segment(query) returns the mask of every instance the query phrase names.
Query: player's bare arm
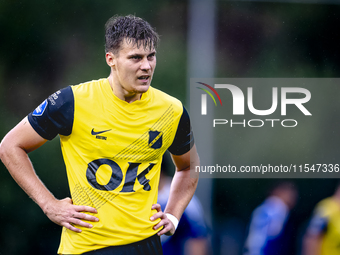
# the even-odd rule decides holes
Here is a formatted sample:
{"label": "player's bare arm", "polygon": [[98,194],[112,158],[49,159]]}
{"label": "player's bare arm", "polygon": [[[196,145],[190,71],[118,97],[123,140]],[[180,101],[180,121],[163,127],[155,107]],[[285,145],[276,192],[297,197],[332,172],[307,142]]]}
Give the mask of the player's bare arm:
{"label": "player's bare arm", "polygon": [[32,164],[27,154],[43,145],[47,141],[38,134],[37,134],[28,121],[26,117],[6,135],[0,145],[0,155],[1,159],[11,175],[19,185],[40,207],[50,220],[75,232],[80,232],[82,231],[71,224],[75,224],[84,227],[91,228],[92,225],[81,220],[94,221],[98,221],[99,219],[93,216],[81,212],[97,213],[96,209],[88,206],[77,206],[72,204],[72,201],[69,197],[61,200],[56,199],[50,191],[45,186],[36,174]]}
{"label": "player's bare arm", "polygon": [[305,255],[317,255],[321,254],[321,247],[323,236],[321,235],[313,235],[309,233],[307,233],[304,238],[303,243],[303,250],[302,254]]}
{"label": "player's bare arm", "polygon": [[163,213],[159,204],[153,205],[152,209],[156,209],[157,213],[152,216],[151,219],[153,221],[159,218],[162,220],[154,226],[154,229],[158,229],[164,226],[165,227],[158,232],[159,236],[164,234],[171,235],[175,233],[175,227],[170,219],[165,215],[168,213],[174,216],[179,220],[183,213],[193,196],[197,186],[198,180],[198,173],[195,173],[193,165],[199,165],[199,158],[196,149],[195,144],[190,151],[184,154],[179,156],[175,155],[171,155],[174,163],[176,167],[176,171],[172,181],[169,198],[166,208]]}

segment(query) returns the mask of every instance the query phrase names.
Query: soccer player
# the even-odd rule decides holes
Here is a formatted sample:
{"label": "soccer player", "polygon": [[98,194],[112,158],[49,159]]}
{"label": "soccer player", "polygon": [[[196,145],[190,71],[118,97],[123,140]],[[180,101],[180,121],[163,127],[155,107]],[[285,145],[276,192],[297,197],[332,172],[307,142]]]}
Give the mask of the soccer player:
{"label": "soccer player", "polygon": [[[159,236],[165,234],[173,234],[181,216],[193,195],[197,185],[198,177],[191,175],[190,166],[200,164],[193,140],[189,117],[180,101],[150,86],[156,64],[156,49],[159,39],[158,35],[148,23],[140,18],[131,15],[123,17],[114,16],[106,23],[105,46],[107,63],[111,70],[109,77],[67,87],[58,91],[50,96],[6,135],[0,146],[0,157],[15,180],[32,199],[38,204],[49,219],[63,227],[58,254],[162,254]],[[59,134],[72,198],[56,199],[38,178],[27,154],[52,139]],[[156,201],[162,156],[167,149],[171,153],[176,168],[171,187],[169,200],[163,213]]]}
{"label": "soccer player", "polygon": [[266,198],[264,202],[256,208],[252,214],[251,221],[249,227],[249,232],[245,244],[244,255],[270,255],[274,254],[279,255],[284,255],[291,254],[290,252],[291,238],[287,224],[287,219],[288,221],[290,211],[295,205],[298,194],[295,186],[293,183],[284,181],[277,184],[272,189],[268,198]]}
{"label": "soccer player", "polygon": [[332,196],[324,199],[317,204],[312,217],[306,231],[303,242],[303,255],[333,255],[340,254],[340,184],[338,184],[334,193]]}

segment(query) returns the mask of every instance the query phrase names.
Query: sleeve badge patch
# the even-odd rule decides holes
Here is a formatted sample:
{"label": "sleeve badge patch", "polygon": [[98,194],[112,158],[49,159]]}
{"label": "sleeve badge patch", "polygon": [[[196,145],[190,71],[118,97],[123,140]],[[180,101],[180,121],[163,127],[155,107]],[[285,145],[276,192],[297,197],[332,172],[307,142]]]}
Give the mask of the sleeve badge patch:
{"label": "sleeve badge patch", "polygon": [[33,111],[32,116],[42,116],[42,115],[44,112],[46,108],[48,103],[47,99],[44,101]]}

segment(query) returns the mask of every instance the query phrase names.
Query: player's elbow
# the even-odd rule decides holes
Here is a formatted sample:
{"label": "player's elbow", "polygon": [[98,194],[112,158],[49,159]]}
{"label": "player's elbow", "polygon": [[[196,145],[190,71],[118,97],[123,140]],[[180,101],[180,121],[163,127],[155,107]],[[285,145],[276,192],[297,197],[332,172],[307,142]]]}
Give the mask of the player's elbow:
{"label": "player's elbow", "polygon": [[3,158],[5,157],[5,153],[6,153],[4,140],[2,140],[0,144],[0,158],[3,162]]}
{"label": "player's elbow", "polygon": [[14,146],[12,145],[8,139],[7,140],[5,135],[5,138],[1,141],[0,146],[0,157],[1,161],[5,162],[6,158],[8,158],[12,153],[13,155],[13,151],[12,150]]}
{"label": "player's elbow", "polygon": [[6,155],[9,151],[9,147],[8,143],[5,138],[1,141],[0,146],[0,159],[3,160],[6,156]]}

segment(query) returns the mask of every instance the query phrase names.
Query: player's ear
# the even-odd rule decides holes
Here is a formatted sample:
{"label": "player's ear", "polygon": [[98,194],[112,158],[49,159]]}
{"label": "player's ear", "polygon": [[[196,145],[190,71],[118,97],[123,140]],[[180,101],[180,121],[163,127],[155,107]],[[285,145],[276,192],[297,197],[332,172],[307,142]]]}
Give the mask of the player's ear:
{"label": "player's ear", "polygon": [[107,64],[111,67],[115,66],[116,62],[116,60],[115,55],[111,52],[106,52],[106,60]]}

